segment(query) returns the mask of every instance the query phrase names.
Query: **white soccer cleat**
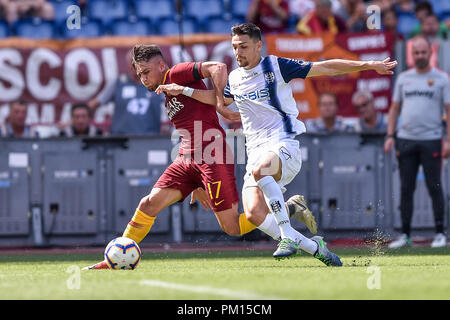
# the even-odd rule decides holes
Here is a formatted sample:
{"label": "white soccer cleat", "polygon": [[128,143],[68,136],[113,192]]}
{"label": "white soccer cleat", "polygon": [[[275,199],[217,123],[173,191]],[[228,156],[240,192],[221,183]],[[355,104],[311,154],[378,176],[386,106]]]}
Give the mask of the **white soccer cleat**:
{"label": "white soccer cleat", "polygon": [[434,238],[431,244],[431,248],[437,248],[446,247],[447,245],[447,240],[446,236],[442,233],[437,233]]}
{"label": "white soccer cleat", "polygon": [[411,246],[411,239],[405,234],[403,234],[400,236],[395,240],[389,244],[388,248],[392,249],[396,249],[404,247]]}

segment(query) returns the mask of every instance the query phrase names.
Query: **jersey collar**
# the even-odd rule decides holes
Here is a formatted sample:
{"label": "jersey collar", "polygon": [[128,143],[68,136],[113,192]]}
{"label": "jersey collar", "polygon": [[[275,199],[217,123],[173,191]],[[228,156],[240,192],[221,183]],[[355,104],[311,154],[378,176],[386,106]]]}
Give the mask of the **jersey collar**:
{"label": "jersey collar", "polygon": [[166,84],[166,79],[168,74],[170,70],[169,68],[164,75],[163,81],[162,84]]}

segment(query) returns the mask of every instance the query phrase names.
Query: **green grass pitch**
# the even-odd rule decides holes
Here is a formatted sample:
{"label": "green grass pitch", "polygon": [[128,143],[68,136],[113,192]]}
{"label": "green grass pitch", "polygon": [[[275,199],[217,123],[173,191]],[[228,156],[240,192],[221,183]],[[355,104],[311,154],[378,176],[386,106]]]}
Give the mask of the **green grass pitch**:
{"label": "green grass pitch", "polygon": [[273,260],[269,251],[250,251],[166,252],[154,253],[144,248],[142,260],[135,271],[94,270],[80,271],[82,267],[92,264],[100,260],[102,254],[31,254],[27,255],[5,254],[0,255],[0,299],[114,299],[189,300],[204,299],[208,300],[223,299],[229,300],[242,299],[250,300],[281,299],[285,300],[302,299],[450,299],[450,249],[410,248],[395,251],[362,249],[336,249],[344,264],[343,268],[330,268],[306,254],[282,261]]}

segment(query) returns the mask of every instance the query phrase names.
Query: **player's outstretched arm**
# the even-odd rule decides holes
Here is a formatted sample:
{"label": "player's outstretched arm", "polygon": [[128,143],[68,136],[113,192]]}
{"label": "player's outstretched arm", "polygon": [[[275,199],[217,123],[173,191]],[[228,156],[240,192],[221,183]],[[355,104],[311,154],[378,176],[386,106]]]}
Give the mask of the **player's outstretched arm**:
{"label": "player's outstretched arm", "polygon": [[358,61],[339,59],[333,59],[317,62],[313,62],[312,66],[307,76],[308,77],[320,76],[325,75],[331,76],[348,73],[369,70],[375,70],[378,74],[387,75],[392,75],[393,73],[392,69],[398,65],[397,61],[390,61],[389,57],[382,61]]}
{"label": "player's outstretched arm", "polygon": [[164,93],[171,96],[176,96],[180,94],[184,94],[190,97],[203,103],[215,106],[217,111],[223,116],[227,119],[234,121],[240,121],[240,113],[231,111],[230,109],[226,107],[232,103],[233,99],[224,97],[222,96],[225,106],[220,107],[222,108],[217,107],[217,95],[216,90],[207,90],[195,89],[179,85],[175,83],[165,85],[161,85],[154,91],[158,94]]}

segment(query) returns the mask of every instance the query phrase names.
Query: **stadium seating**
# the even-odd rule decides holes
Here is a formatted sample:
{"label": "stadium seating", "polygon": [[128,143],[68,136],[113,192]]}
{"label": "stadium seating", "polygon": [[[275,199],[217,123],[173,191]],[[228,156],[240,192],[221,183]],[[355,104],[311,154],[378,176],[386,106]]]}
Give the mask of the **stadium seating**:
{"label": "stadium seating", "polygon": [[54,38],[57,34],[55,26],[53,22],[40,19],[41,18],[35,18],[31,19],[16,20],[13,27],[16,35],[19,37],[31,38],[36,39],[49,39]]}
{"label": "stadium seating", "polygon": [[238,24],[245,22],[245,20],[237,18],[234,18],[229,20],[223,19],[219,17],[214,17],[207,20],[203,27],[204,32],[214,33],[221,34],[230,34],[231,32],[231,27]]}
{"label": "stadium seating", "polygon": [[162,18],[169,18],[177,16],[174,4],[172,0],[134,0],[134,5],[135,13],[138,18],[145,18],[149,19],[153,22]]}
{"label": "stadium seating", "polygon": [[439,16],[440,19],[444,19],[446,17],[444,17],[446,14],[447,18],[450,13],[450,1],[446,0],[430,0],[429,2],[432,4],[434,13]]}
{"label": "stadium seating", "polygon": [[54,20],[56,24],[61,24],[61,23],[66,21],[66,19],[71,15],[67,13],[67,8],[72,5],[78,5],[78,1],[74,0],[52,0],[51,2],[53,6],[54,10]]}
{"label": "stadium seating", "polygon": [[231,13],[233,16],[234,17],[246,17],[250,4],[252,0],[230,0],[230,7]]}
{"label": "stadium seating", "polygon": [[87,12],[89,17],[93,19],[99,20],[106,26],[107,26],[117,19],[122,19],[127,18],[129,12],[129,8],[127,0],[97,0],[93,1],[87,1]]}
{"label": "stadium seating", "polygon": [[214,17],[223,17],[224,13],[224,6],[222,0],[192,0],[184,2],[184,16],[191,17],[195,18],[199,23],[204,24],[207,19]]}
{"label": "stadium seating", "polygon": [[81,21],[81,29],[68,29],[64,22],[61,26],[61,33],[62,37],[67,39],[80,38],[85,38],[98,37],[104,35],[104,29],[102,24],[100,21],[83,19]]}
{"label": "stadium seating", "polygon": [[120,20],[115,20],[111,27],[111,31],[112,35],[125,36],[130,35],[143,36],[148,35],[153,33],[151,26],[149,21],[145,19],[122,19]]}
{"label": "stadium seating", "polygon": [[0,38],[5,38],[9,36],[10,36],[10,30],[8,22],[3,20],[0,20]]}
{"label": "stadium seating", "polygon": [[[175,19],[170,18],[168,19],[163,19],[159,20],[157,24],[156,23],[158,34],[163,35],[170,35],[179,34],[179,22]],[[183,18],[182,22],[183,34],[189,34],[196,33],[200,32],[201,28],[195,19],[191,18]]]}

